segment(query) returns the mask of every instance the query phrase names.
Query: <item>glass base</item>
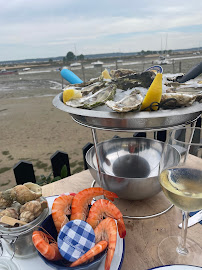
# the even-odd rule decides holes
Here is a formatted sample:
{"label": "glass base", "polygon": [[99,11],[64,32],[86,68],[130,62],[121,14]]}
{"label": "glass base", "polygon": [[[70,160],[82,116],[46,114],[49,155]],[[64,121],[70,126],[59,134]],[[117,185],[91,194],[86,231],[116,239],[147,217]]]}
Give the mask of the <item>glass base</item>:
{"label": "glass base", "polygon": [[164,239],[162,241],[159,245],[158,250],[158,255],[160,260],[163,265],[168,265],[179,264],[190,265],[201,266],[202,264],[202,250],[200,246],[192,240],[188,239],[186,241],[187,254],[182,252],[181,254],[177,251],[179,245],[180,237],[175,236],[171,236]]}

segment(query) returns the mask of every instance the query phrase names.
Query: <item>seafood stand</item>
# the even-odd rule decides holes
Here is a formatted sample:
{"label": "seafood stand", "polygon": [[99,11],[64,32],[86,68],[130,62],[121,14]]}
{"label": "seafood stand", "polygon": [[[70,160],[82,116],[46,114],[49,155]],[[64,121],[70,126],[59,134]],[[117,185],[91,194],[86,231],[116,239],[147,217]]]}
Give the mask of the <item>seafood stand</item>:
{"label": "seafood stand", "polygon": [[[53,100],[53,105],[59,109],[70,114],[72,118],[76,123],[91,129],[95,151],[97,164],[98,178],[96,181],[102,187],[107,189],[104,183],[102,161],[98,151],[98,145],[99,145],[97,137],[96,130],[100,130],[124,132],[142,132],[153,131],[155,135],[157,131],[168,130],[183,126],[190,124],[193,126],[196,124],[196,120],[201,116],[202,106],[200,102],[201,97],[201,93],[199,90],[192,101],[193,95],[187,95],[189,91],[193,91],[193,86],[191,85],[184,90],[180,90],[180,95],[182,94],[183,98],[180,96],[179,100],[184,99],[184,106],[173,107],[164,109],[163,107],[158,110],[152,111],[125,110],[112,110],[112,106],[119,106],[119,101],[120,99],[124,100],[123,93],[127,92],[125,90],[120,93],[118,88],[114,98],[113,105],[109,106],[110,101],[102,103],[95,101],[95,93],[92,94],[92,99],[88,97],[89,95],[87,92],[87,99],[92,107],[92,109],[86,101],[84,96],[81,107],[78,103],[79,98],[65,103],[64,104],[63,93],[58,94]],[[148,88],[152,81],[153,74],[148,79],[148,74],[146,74],[149,84],[143,79],[139,78],[136,80],[133,74],[123,74],[119,74],[124,70],[117,70],[118,76],[121,76],[114,79],[117,87],[122,87],[126,90],[131,81],[135,89],[139,86],[143,86]],[[93,85],[98,89],[106,87],[107,90],[113,91],[113,86],[103,86],[103,81],[99,82],[100,78],[98,80],[94,79],[90,86],[87,83],[75,85],[75,89],[86,91],[88,91],[90,87],[92,92]],[[140,217],[130,216],[123,216],[126,218],[150,218],[164,213],[172,207],[172,205],[163,211],[150,215]],[[175,84],[174,78],[170,84],[170,80],[166,82],[172,86]],[[91,102],[98,103],[95,107]],[[129,92],[129,99],[133,93]],[[98,94],[102,90],[96,90]],[[125,195],[124,199],[130,199]],[[69,88],[74,87],[74,85],[70,85]],[[186,102],[187,104],[190,102],[189,106],[186,106]],[[168,91],[168,100],[170,97]],[[197,96],[197,102],[194,102]],[[95,180],[92,185],[94,187]],[[79,88],[80,85],[84,88]]]}

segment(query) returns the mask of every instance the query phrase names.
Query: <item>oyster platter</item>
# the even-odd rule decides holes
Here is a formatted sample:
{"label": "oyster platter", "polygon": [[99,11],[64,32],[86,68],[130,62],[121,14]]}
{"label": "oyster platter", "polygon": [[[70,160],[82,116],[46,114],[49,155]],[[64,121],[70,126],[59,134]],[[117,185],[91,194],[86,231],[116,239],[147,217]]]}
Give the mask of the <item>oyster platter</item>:
{"label": "oyster platter", "polygon": [[202,81],[196,78],[184,83],[177,82],[176,77],[182,74],[163,74],[152,69],[139,73],[133,70],[123,69],[109,71],[104,70],[100,76],[83,83],[77,84],[70,84],[65,87],[62,92],[54,98],[53,105],[61,110],[68,112],[73,118],[77,122],[83,125],[102,129],[125,130],[131,131],[136,130],[156,129],[158,130],[185,124],[196,119],[202,113]]}

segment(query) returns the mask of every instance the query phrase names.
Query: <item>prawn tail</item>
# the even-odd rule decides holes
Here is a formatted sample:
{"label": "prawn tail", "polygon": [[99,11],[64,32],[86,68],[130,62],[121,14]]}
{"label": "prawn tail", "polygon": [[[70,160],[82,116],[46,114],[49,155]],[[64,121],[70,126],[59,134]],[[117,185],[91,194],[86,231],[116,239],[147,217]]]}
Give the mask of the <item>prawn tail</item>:
{"label": "prawn tail", "polygon": [[105,270],[110,270],[111,263],[114,255],[115,249],[113,248],[109,248],[108,246],[108,250],[105,263]]}
{"label": "prawn tail", "polygon": [[117,220],[117,225],[120,238],[124,238],[126,235],[126,230],[123,218],[122,217]]}
{"label": "prawn tail", "polygon": [[107,248],[108,242],[104,240],[99,242],[96,245],[87,252],[74,262],[70,265],[70,267],[74,267],[82,264],[83,263],[84,263],[91,259],[95,256],[103,251]]}
{"label": "prawn tail", "polygon": [[114,201],[115,198],[118,198],[118,195],[116,193],[106,190],[105,189],[103,193],[105,193],[103,195],[107,198],[112,201]]}

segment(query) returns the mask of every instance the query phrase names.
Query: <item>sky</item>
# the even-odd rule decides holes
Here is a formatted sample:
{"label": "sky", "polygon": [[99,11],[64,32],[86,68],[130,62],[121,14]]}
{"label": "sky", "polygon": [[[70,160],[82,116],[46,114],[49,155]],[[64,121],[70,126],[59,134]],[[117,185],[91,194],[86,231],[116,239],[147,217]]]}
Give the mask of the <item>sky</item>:
{"label": "sky", "polygon": [[0,61],[49,57],[66,56],[67,52],[71,51],[76,55],[85,54],[92,54],[116,52],[138,52],[142,50],[168,50],[192,48],[202,46],[202,0],[165,0],[167,1],[152,0],[74,0],[0,0]]}

